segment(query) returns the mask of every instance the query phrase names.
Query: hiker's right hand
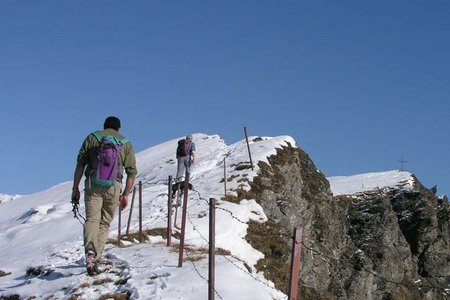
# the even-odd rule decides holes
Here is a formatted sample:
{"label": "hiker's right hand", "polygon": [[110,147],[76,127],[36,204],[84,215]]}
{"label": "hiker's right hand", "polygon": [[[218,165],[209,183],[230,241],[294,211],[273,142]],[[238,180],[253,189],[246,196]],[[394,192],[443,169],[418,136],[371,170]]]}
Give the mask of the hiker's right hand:
{"label": "hiker's right hand", "polygon": [[122,194],[119,198],[119,205],[121,209],[121,210],[125,209],[128,203],[128,195]]}

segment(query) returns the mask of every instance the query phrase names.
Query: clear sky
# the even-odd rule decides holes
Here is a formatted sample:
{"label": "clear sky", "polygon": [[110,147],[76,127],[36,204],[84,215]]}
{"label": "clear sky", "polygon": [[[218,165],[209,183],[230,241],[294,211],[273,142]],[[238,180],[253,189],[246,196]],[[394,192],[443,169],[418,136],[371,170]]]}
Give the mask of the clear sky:
{"label": "clear sky", "polygon": [[247,127],[249,135],[291,135],[310,156],[321,171],[328,176],[345,175],[399,169],[402,156],[407,162],[403,168],[413,173],[428,187],[438,184],[438,194],[450,194],[450,148],[448,114],[450,110],[450,1],[233,1],[31,1],[11,0],[0,3],[0,116],[3,145],[0,149],[0,193],[29,194],[72,179],[76,155],[83,140],[90,131],[101,129],[105,116],[116,115],[122,120],[122,133],[131,140],[136,151],[191,133],[219,134],[229,144],[243,139],[243,126]]}

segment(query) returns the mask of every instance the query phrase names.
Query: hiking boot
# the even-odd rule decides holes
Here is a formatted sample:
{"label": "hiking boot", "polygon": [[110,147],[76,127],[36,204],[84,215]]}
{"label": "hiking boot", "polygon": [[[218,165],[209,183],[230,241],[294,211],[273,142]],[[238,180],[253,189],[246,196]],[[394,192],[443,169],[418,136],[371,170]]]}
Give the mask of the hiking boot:
{"label": "hiking boot", "polygon": [[95,254],[94,252],[89,250],[86,257],[86,266],[88,275],[92,276],[98,274],[99,272],[98,266],[97,262],[95,258]]}

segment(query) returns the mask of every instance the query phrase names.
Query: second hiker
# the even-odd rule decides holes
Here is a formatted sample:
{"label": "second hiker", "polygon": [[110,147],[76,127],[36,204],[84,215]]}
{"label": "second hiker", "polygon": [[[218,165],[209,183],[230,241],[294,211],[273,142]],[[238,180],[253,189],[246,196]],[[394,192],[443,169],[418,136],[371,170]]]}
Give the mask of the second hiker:
{"label": "second hiker", "polygon": [[191,165],[195,162],[195,153],[196,149],[195,144],[193,141],[193,136],[190,134],[188,134],[185,139],[178,140],[178,145],[176,150],[177,166],[176,183],[182,182],[184,177],[185,173],[190,173],[190,169]]}

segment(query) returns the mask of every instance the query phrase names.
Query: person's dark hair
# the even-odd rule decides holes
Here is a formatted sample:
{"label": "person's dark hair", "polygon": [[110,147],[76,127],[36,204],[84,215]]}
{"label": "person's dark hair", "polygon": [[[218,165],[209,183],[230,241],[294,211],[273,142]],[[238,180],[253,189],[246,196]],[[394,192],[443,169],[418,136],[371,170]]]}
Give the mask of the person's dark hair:
{"label": "person's dark hair", "polygon": [[118,118],[113,116],[110,116],[106,118],[104,124],[104,129],[108,129],[109,128],[114,129],[117,131],[121,128],[121,124],[119,119]]}

